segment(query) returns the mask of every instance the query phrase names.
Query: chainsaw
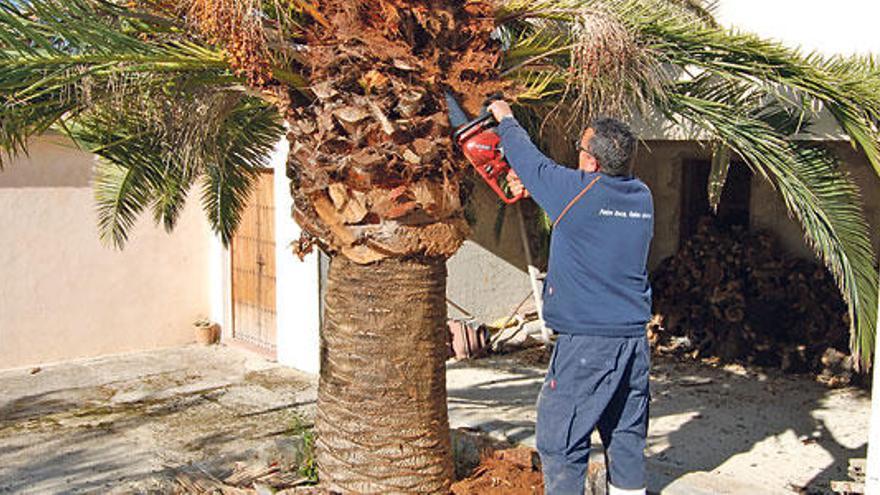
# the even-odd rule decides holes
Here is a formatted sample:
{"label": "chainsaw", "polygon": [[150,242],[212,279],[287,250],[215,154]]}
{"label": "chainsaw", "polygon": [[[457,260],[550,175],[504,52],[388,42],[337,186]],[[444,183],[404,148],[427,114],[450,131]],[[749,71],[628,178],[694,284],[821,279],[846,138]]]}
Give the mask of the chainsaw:
{"label": "chainsaw", "polygon": [[525,191],[511,197],[502,187],[502,181],[505,181],[510,167],[504,157],[499,135],[493,131],[497,124],[491,113],[487,109],[488,104],[499,97],[490,97],[478,117],[471,121],[450,92],[446,90],[445,95],[451,127],[455,129],[453,135],[453,140],[462,151],[464,155],[487,185],[492,189],[499,198],[507,204],[513,204],[524,197]]}

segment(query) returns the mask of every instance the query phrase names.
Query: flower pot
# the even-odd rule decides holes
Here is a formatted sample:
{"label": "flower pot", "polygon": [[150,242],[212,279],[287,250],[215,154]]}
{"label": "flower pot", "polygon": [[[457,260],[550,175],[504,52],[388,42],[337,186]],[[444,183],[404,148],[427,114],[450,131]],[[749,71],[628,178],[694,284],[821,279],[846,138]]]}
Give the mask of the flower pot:
{"label": "flower pot", "polygon": [[220,329],[218,324],[214,323],[209,325],[199,325],[195,326],[195,332],[196,342],[202,345],[210,345],[216,343],[219,337]]}

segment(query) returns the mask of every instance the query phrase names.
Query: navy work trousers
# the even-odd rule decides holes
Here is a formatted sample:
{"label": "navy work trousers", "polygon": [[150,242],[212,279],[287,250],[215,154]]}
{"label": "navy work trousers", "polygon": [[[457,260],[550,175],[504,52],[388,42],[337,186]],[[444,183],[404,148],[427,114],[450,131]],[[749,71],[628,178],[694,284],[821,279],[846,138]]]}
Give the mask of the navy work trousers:
{"label": "navy work trousers", "polygon": [[644,488],[646,484],[645,450],[648,421],[650,350],[646,337],[608,337],[559,334],[537,403],[536,445],[542,461],[546,495],[578,495],[583,494],[590,447],[590,437],[594,428],[598,429],[607,454],[609,481],[615,488],[628,490]]}

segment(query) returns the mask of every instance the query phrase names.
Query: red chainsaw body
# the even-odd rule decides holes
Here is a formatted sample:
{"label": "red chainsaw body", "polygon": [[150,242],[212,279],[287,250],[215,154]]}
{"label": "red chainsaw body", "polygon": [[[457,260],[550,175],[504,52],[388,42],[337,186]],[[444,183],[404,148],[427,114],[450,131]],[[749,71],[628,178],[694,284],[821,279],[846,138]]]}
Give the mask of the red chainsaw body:
{"label": "red chainsaw body", "polygon": [[456,141],[465,156],[474,167],[480,176],[502,201],[508,204],[513,204],[523,197],[523,193],[509,197],[501,187],[501,181],[505,180],[510,167],[504,158],[502,149],[500,145],[500,138],[492,129],[487,120],[472,126],[460,133],[456,133]]}

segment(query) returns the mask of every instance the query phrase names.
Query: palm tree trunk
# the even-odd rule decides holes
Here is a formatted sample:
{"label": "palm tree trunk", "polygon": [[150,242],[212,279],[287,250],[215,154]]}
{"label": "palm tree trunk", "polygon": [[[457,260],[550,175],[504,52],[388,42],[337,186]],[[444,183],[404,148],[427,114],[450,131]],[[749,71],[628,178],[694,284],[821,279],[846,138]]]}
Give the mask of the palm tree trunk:
{"label": "palm tree trunk", "polygon": [[318,468],[321,481],[327,488],[345,493],[448,493],[453,474],[446,400],[445,370],[446,268],[441,258],[413,260],[387,259],[368,265],[354,263],[341,256],[331,258],[326,299],[326,310],[321,339],[321,366],[316,423]]}

